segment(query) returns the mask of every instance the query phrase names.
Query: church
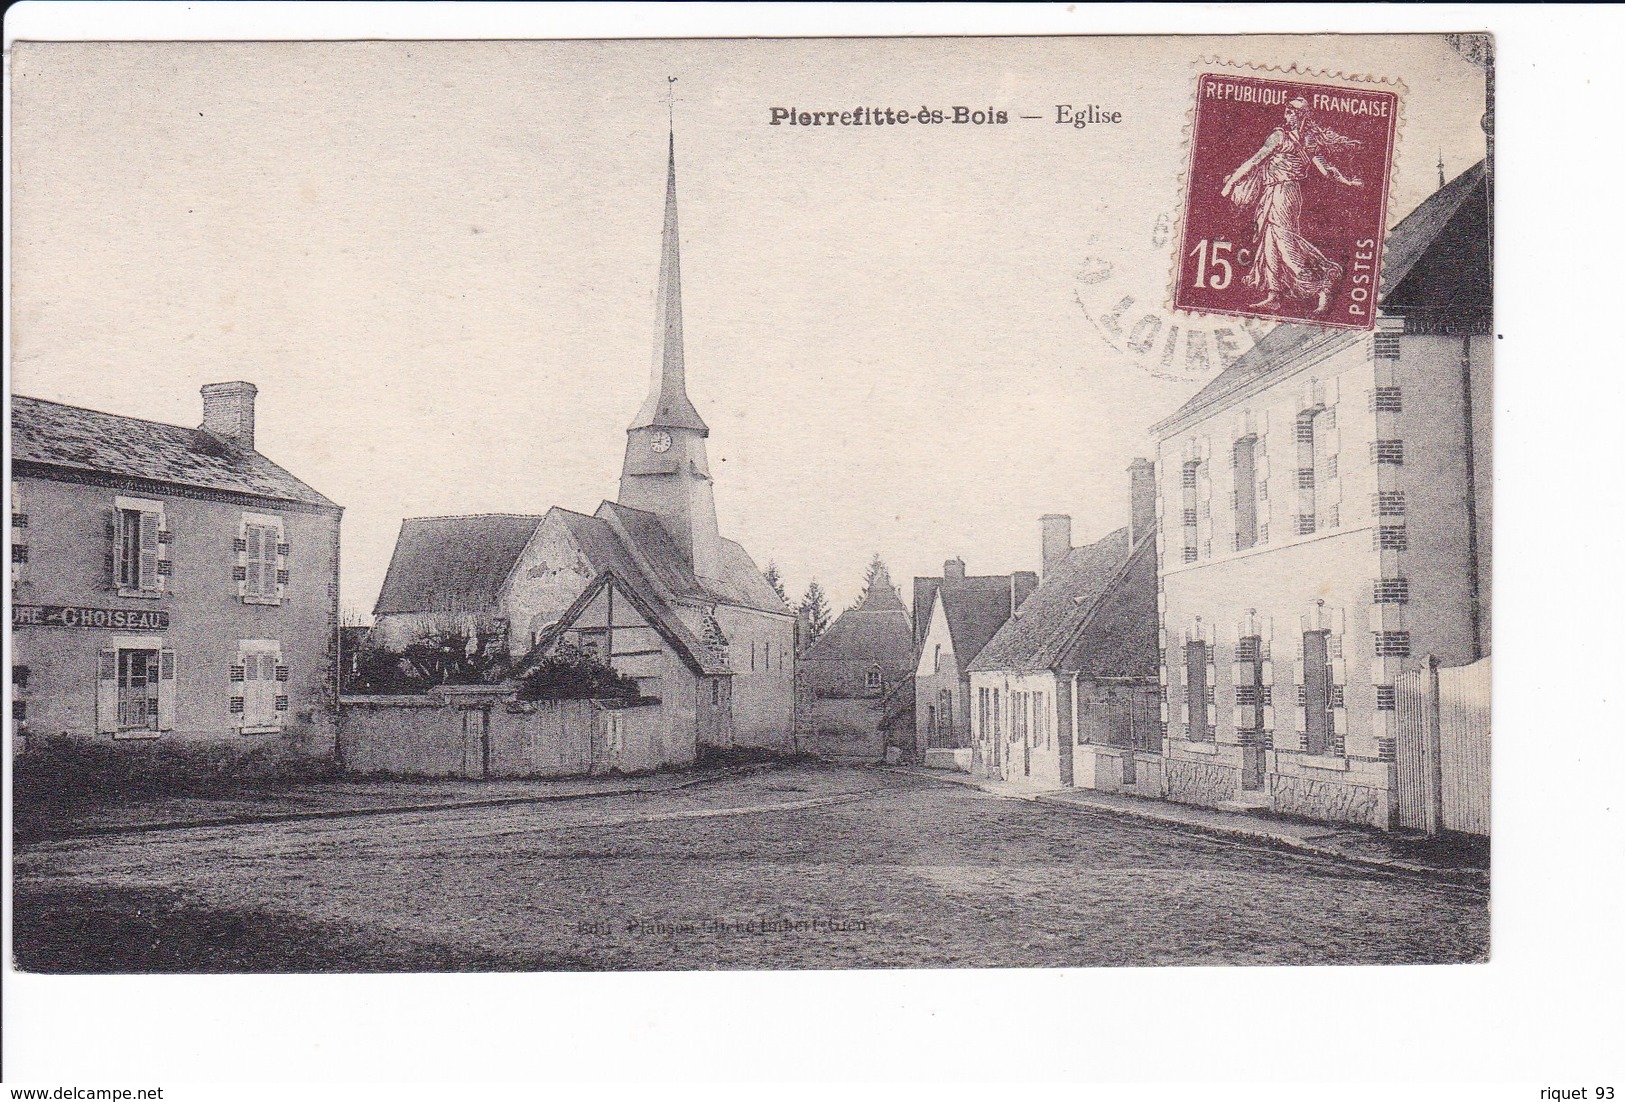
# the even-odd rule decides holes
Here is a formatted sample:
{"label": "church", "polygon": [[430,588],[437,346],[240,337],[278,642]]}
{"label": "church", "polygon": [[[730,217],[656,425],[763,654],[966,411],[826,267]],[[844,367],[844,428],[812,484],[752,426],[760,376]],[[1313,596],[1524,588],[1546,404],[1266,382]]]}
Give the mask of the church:
{"label": "church", "polygon": [[603,502],[592,516],[556,507],[540,515],[406,518],[375,611],[377,640],[395,650],[442,624],[468,625],[486,645],[494,643],[515,657],[511,673],[520,677],[560,645],[580,646],[637,681],[641,696],[660,699],[671,735],[684,740],[691,724],[698,747],[792,749],[795,618],[741,545],[720,535],[705,441],[710,431],[686,392],[674,140],[668,144],[668,171],[657,300],[657,341],[650,391],[628,429],[618,499]]}

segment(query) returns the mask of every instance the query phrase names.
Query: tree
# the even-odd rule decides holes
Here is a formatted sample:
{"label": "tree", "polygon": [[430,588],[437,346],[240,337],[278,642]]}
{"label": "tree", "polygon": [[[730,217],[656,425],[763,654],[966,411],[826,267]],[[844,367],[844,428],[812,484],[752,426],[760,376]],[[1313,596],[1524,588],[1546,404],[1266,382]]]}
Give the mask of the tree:
{"label": "tree", "polygon": [[765,579],[781,600],[788,608],[789,602],[781,575],[775,561],[770,561],[764,575]]}
{"label": "tree", "polygon": [[878,585],[890,588],[891,584],[888,569],[878,552],[875,552],[866,568],[864,580],[861,592],[852,607],[856,608],[862,605],[869,596],[874,587]]}
{"label": "tree", "polygon": [[505,638],[494,633],[470,634],[466,627],[440,627],[427,629],[405,648],[403,656],[412,670],[430,685],[451,684],[477,684],[491,681],[508,665]]}
{"label": "tree", "polygon": [[809,636],[805,643],[809,646],[819,638],[829,626],[831,615],[826,596],[818,581],[813,580],[809,584],[797,610],[807,626]]}

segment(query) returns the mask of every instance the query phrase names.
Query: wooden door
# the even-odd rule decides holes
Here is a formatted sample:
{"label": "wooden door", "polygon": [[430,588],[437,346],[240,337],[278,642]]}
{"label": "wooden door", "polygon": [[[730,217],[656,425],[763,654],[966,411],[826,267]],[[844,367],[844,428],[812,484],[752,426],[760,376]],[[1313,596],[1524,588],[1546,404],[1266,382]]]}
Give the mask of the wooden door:
{"label": "wooden door", "polygon": [[1333,729],[1331,675],[1328,648],[1328,633],[1324,631],[1308,632],[1303,635],[1305,709],[1305,751],[1311,754],[1327,754],[1331,752]]}

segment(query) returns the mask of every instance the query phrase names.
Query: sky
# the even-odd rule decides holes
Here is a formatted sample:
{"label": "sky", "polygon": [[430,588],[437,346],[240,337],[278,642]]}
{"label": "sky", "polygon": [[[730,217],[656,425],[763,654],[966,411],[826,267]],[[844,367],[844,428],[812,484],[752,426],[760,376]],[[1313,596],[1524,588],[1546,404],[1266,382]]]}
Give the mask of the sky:
{"label": "sky", "polygon": [[[959,555],[973,574],[1038,568],[1040,515],[1070,513],[1079,544],[1126,523],[1128,461],[1152,453],[1148,431],[1219,370],[1210,335],[1221,328],[1242,349],[1265,330],[1167,311],[1195,76],[1247,63],[1380,77],[1402,91],[1402,111],[1388,222],[1395,223],[1438,185],[1483,157],[1484,74],[1438,37],[1088,38],[625,42],[17,44],[12,61],[12,385],[17,392],[140,417],[196,425],[203,383],[244,378],[258,385],[258,449],[345,507],[342,587],[347,608],[371,610],[403,516],[592,509],[615,493],[626,431],[650,381],[668,125],[676,132],[688,389],[707,424],[721,530],[765,565],[776,561],[794,597],[816,576],[838,609],[856,597],[870,554],[881,553],[901,589]],[[921,107],[1006,110],[1010,123],[853,127],[770,126],[771,108]],[[1135,318],[1147,333],[1178,324],[1211,354],[1165,362],[1126,339]],[[1122,122],[1079,127],[1054,122],[1059,103],[1121,111]]]}

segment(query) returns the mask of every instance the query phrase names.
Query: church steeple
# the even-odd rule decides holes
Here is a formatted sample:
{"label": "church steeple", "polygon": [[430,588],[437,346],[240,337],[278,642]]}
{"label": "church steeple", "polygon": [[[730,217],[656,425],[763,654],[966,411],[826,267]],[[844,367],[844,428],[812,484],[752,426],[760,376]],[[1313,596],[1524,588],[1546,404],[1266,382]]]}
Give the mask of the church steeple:
{"label": "church steeple", "polygon": [[722,577],[721,548],[705,442],[709,430],[686,394],[682,320],[674,139],[668,141],[668,170],[661,257],[656,304],[656,334],[650,392],[628,430],[618,503],[656,514],[699,578],[718,579]]}
{"label": "church steeple", "polygon": [[709,430],[687,396],[684,360],[679,240],[676,192],[674,134],[669,134],[668,169],[661,257],[656,302],[656,335],[650,392],[631,426],[633,430],[649,427],[690,429],[707,436]]}

